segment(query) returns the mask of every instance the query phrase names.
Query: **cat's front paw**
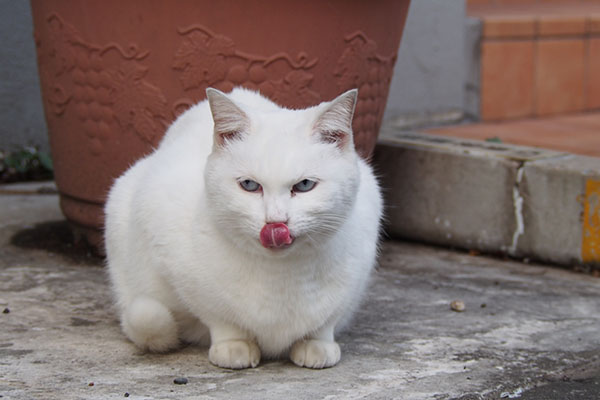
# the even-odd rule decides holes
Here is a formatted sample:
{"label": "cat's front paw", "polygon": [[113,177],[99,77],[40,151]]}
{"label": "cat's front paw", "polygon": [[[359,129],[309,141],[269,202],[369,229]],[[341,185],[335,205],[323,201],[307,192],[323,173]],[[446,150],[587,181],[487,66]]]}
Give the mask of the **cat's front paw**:
{"label": "cat's front paw", "polygon": [[260,350],[255,342],[246,340],[226,340],[212,345],[209,350],[209,359],[211,363],[221,368],[242,369],[251,367],[254,368],[260,363]]}
{"label": "cat's front paw", "polygon": [[339,362],[341,355],[340,347],[337,343],[332,341],[312,340],[300,340],[293,345],[290,354],[291,361],[298,366],[318,369],[330,367],[335,365]]}

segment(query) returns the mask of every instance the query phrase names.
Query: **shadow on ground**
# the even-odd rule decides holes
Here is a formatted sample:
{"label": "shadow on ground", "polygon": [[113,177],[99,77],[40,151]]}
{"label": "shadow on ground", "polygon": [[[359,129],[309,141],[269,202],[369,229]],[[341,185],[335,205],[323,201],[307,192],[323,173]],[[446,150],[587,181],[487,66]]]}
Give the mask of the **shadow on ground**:
{"label": "shadow on ground", "polygon": [[37,224],[33,227],[21,230],[12,236],[10,241],[12,245],[25,249],[35,249],[47,251],[54,254],[59,254],[76,263],[83,264],[102,265],[104,262],[104,258],[96,254],[91,246],[83,239],[76,238],[71,229],[67,221],[51,221]]}

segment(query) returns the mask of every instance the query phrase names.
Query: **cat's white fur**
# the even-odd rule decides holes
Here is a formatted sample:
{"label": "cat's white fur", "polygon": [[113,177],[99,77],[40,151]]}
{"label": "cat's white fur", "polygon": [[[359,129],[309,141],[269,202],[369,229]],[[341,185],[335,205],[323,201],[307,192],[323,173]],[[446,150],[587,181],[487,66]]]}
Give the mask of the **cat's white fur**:
{"label": "cat's white fur", "polygon": [[[236,89],[228,95],[209,88],[208,99],[192,107],[172,124],[156,151],[140,160],[115,182],[107,201],[105,239],[109,274],[123,331],[141,349],[164,351],[177,347],[180,341],[210,343],[209,358],[214,365],[230,368],[255,367],[262,356],[277,357],[287,353],[295,364],[316,368],[332,366],[340,360],[340,349],[334,338],[334,331],[346,322],[362,297],[375,262],[382,202],[378,185],[369,165],[357,155],[352,141],[351,122],[357,94],[356,90],[347,92],[336,99],[305,110],[285,110],[251,90]],[[258,234],[267,222],[286,222],[295,240],[288,248],[268,249],[261,245]],[[319,182],[313,190],[303,193],[292,193],[292,186],[305,178]],[[262,192],[247,192],[238,185],[241,178],[261,183]]]}

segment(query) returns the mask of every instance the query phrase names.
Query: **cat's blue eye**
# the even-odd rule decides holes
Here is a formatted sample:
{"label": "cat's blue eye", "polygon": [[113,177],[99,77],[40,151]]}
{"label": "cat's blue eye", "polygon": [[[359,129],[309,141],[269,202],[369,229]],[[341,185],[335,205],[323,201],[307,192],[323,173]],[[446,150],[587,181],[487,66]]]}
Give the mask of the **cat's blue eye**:
{"label": "cat's blue eye", "polygon": [[239,184],[243,190],[250,192],[255,192],[260,190],[262,186],[258,183],[254,181],[249,179],[244,179],[246,180],[239,181]]}
{"label": "cat's blue eye", "polygon": [[317,182],[309,179],[304,179],[293,186],[293,192],[307,192],[311,190],[316,186]]}

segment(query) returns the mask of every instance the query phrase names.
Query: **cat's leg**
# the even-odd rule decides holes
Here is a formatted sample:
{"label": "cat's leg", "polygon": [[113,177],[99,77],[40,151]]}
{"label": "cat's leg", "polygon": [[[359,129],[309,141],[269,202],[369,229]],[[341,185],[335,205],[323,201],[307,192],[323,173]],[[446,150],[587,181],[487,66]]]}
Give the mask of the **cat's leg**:
{"label": "cat's leg", "polygon": [[156,352],[163,352],[174,348],[179,345],[177,330],[177,325],[171,311],[161,302],[146,296],[138,296],[125,307],[121,317],[121,323],[123,331],[128,337],[132,341],[139,347],[145,350]]}
{"label": "cat's leg", "polygon": [[256,367],[260,361],[260,350],[254,339],[246,332],[232,325],[220,323],[213,323],[209,325],[211,340],[211,345],[209,351],[209,359],[212,364],[223,368],[240,369],[252,367]]}
{"label": "cat's leg", "polygon": [[290,358],[292,362],[298,366],[317,369],[331,367],[337,364],[341,357],[341,353],[339,345],[334,341],[334,330],[335,324],[331,323],[319,329],[315,334],[310,335],[308,338],[297,341],[292,347],[290,351]]}
{"label": "cat's leg", "polygon": [[175,313],[175,318],[177,322],[178,330],[180,339],[185,342],[188,343],[198,344],[204,346],[208,346],[210,343],[210,334],[206,325],[202,323],[202,321],[193,314],[186,312]]}

